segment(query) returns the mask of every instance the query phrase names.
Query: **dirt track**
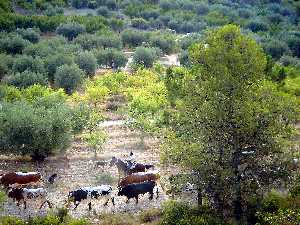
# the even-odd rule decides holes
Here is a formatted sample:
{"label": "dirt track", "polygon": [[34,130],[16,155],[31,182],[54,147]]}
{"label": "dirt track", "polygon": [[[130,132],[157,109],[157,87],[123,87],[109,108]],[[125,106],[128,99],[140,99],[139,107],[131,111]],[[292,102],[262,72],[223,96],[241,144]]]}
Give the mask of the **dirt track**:
{"label": "dirt track", "polygon": [[[98,154],[97,159],[94,156],[94,152],[89,150],[86,146],[84,146],[80,139],[75,140],[71,147],[63,155],[51,158],[43,163],[32,163],[28,161],[20,161],[13,159],[4,159],[0,160],[0,167],[3,172],[10,171],[38,171],[42,173],[43,177],[48,177],[54,173],[58,173],[59,177],[55,184],[51,186],[47,185],[46,187],[49,193],[49,200],[53,203],[55,207],[62,207],[69,191],[79,187],[100,185],[101,181],[96,177],[104,173],[110,173],[114,178],[118,179],[118,173],[116,167],[112,167],[106,166],[102,172],[101,167],[95,167],[96,160],[109,160],[112,156],[123,157],[127,157],[130,151],[133,151],[137,161],[141,162],[152,163],[159,169],[158,141],[154,138],[148,137],[145,140],[146,145],[141,145],[140,133],[132,131],[123,125],[116,124],[112,126],[104,126],[108,136],[108,140],[104,147],[103,152]],[[113,207],[111,202],[107,208],[103,206],[104,200],[93,201],[93,211],[88,212],[87,207],[87,203],[80,204],[77,210],[70,210],[70,214],[75,217],[82,217],[97,218],[97,214],[104,212],[137,212],[143,209],[159,207],[163,201],[165,201],[167,197],[160,188],[160,194],[159,198],[152,201],[148,201],[148,195],[142,196],[138,205],[136,205],[133,199],[126,205],[124,197],[116,197],[116,206]],[[38,210],[39,206],[30,203],[26,210],[20,209],[12,201],[8,200],[4,205],[4,210],[0,212],[0,216],[7,215],[13,215],[24,218],[31,216],[47,214],[48,207],[44,208],[40,211]],[[116,184],[113,184],[116,192]]]}

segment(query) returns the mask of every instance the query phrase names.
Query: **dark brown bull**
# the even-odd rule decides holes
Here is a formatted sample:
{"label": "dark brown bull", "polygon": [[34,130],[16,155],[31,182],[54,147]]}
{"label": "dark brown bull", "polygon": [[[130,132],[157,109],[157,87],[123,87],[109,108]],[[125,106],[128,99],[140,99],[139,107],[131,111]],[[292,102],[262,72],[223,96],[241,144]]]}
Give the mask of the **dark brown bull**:
{"label": "dark brown bull", "polygon": [[30,172],[26,173],[20,172],[10,172],[12,173],[7,173],[2,175],[0,178],[0,184],[4,186],[5,187],[9,187],[9,185],[17,184],[22,185],[24,184],[35,183],[39,181],[41,181],[41,174],[36,172]]}
{"label": "dark brown bull", "polygon": [[136,173],[128,175],[120,180],[118,187],[124,187],[130,184],[139,183],[141,183],[147,181],[157,181],[160,177],[159,173],[155,171],[151,172],[141,173]]}

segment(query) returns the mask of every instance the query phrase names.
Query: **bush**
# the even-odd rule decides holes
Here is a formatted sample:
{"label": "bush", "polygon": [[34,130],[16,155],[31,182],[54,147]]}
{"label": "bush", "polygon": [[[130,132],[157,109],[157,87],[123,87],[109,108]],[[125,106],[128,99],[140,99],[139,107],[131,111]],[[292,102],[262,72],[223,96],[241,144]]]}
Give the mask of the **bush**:
{"label": "bush", "polygon": [[35,43],[39,42],[40,38],[40,34],[36,31],[30,28],[26,29],[19,29],[18,28],[17,33],[22,36],[22,38],[31,42],[31,43]]}
{"label": "bush", "polygon": [[139,66],[148,67],[146,68],[152,67],[154,62],[158,59],[159,54],[157,50],[158,49],[152,48],[138,47],[135,52],[133,56],[133,64]]}
{"label": "bush", "polygon": [[[62,104],[47,105],[49,99],[43,99],[40,101],[36,102],[36,107],[26,102],[2,103],[2,110],[0,120],[0,131],[1,135],[0,144],[0,149],[3,152],[14,153],[24,155],[29,155],[36,159],[42,159],[48,155],[62,151],[69,143],[71,127],[69,116],[69,109]],[[52,98],[52,96],[47,97],[48,98]]]}
{"label": "bush", "polygon": [[21,54],[25,47],[29,45],[29,41],[25,40],[21,37],[18,35],[16,35],[12,37],[7,37],[0,40],[0,51],[5,52],[9,54]]}
{"label": "bush", "polygon": [[70,65],[73,63],[73,59],[71,58],[72,57],[63,53],[57,53],[59,54],[52,55],[48,57],[45,59],[45,63],[46,71],[48,75],[48,79],[52,82],[54,81],[54,75],[56,72],[57,68],[63,65],[68,64],[66,65]]}
{"label": "bush", "polygon": [[75,89],[79,87],[79,86],[82,82],[83,78],[83,71],[76,65],[63,65],[59,67],[58,67],[56,72],[54,76],[54,83],[56,87],[63,88],[67,94],[71,94]]}
{"label": "bush", "polygon": [[268,42],[264,45],[264,48],[267,54],[271,55],[274,58],[278,60],[278,59],[289,51],[288,45],[285,43],[281,41],[277,40],[273,40]]}
{"label": "bush", "polygon": [[145,19],[141,18],[135,18],[131,20],[131,23],[132,27],[136,28],[137,29],[145,30],[149,28],[149,24],[148,23]]}
{"label": "bush", "polygon": [[142,45],[142,43],[146,41],[147,40],[146,35],[142,32],[134,30],[126,30],[121,33],[122,40],[124,45],[126,45],[130,47],[136,47]]}
{"label": "bush", "polygon": [[208,5],[207,5],[203,3],[198,3],[196,6],[196,11],[198,15],[205,15],[209,12],[209,8]]}
{"label": "bush", "polygon": [[13,62],[13,58],[9,55],[4,54],[0,54],[0,82],[1,80],[4,76],[8,74],[12,66]]}
{"label": "bush", "polygon": [[89,1],[87,0],[72,0],[71,3],[71,4],[73,7],[78,9],[87,7]]}
{"label": "bush", "polygon": [[111,14],[109,10],[106,6],[102,6],[98,8],[97,11],[97,15],[99,15],[105,17],[109,17]]}
{"label": "bush", "polygon": [[121,68],[125,66],[127,62],[127,58],[124,53],[118,50],[114,49],[106,49],[96,52],[96,54],[97,62],[99,66],[106,66],[110,68],[117,69]]}
{"label": "bush", "polygon": [[268,24],[266,24],[266,23],[259,20],[253,20],[249,22],[248,22],[246,26],[246,28],[247,28],[254,32],[265,31],[267,31],[269,28]]}
{"label": "bush", "polygon": [[83,72],[84,70],[85,75],[89,76],[91,77],[95,75],[96,68],[97,64],[97,61],[94,55],[90,52],[80,52],[75,58],[75,62],[79,67]]}
{"label": "bush", "polygon": [[16,87],[23,88],[25,88],[35,84],[45,85],[46,87],[47,83],[47,77],[43,74],[26,70],[23,72],[14,74],[9,77],[7,83]]}
{"label": "bush", "polygon": [[44,64],[42,60],[38,58],[33,58],[32,56],[22,55],[18,57],[17,57],[14,62],[12,67],[12,71],[16,73],[18,72],[21,73],[27,70],[37,73],[45,73],[45,71]]}
{"label": "bush", "polygon": [[65,37],[69,40],[73,40],[75,38],[80,34],[85,33],[85,27],[83,25],[76,23],[68,23],[66,24],[61,24],[56,30],[56,31],[59,35],[63,35]]}
{"label": "bush", "polygon": [[176,48],[176,42],[174,37],[168,36],[159,36],[155,35],[151,38],[150,39],[151,45],[154,47],[160,48],[165,54],[170,54],[174,52]]}
{"label": "bush", "polygon": [[192,207],[186,203],[179,202],[173,201],[169,201],[164,203],[163,208],[161,222],[160,220],[159,225],[179,225],[177,224],[184,225],[202,225],[206,224],[213,225],[219,225],[224,224],[224,222],[211,212],[207,209],[203,208],[197,209]]}

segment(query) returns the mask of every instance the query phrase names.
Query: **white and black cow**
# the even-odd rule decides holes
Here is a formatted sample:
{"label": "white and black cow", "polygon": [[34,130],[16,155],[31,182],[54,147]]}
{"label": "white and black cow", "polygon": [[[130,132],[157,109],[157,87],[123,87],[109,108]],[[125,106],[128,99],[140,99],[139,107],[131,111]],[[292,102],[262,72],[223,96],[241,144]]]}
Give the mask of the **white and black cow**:
{"label": "white and black cow", "polygon": [[69,202],[73,201],[75,206],[74,210],[75,209],[77,208],[81,201],[87,200],[89,201],[88,206],[90,211],[92,208],[91,200],[93,199],[97,199],[101,197],[105,197],[107,199],[104,205],[106,207],[110,199],[111,199],[113,205],[115,205],[114,201],[114,197],[112,197],[112,187],[109,185],[99,185],[101,186],[93,187],[86,187],[80,188],[76,190],[69,192],[68,198],[68,202]]}
{"label": "white and black cow", "polygon": [[41,200],[42,202],[40,209],[42,208],[45,203],[47,203],[50,209],[52,206],[50,202],[48,201],[47,196],[47,191],[43,188],[27,189],[29,188],[14,188],[8,191],[8,197],[13,199],[13,200],[17,201],[17,206],[19,206],[21,201],[23,201],[24,205],[24,209],[26,209],[28,200]]}
{"label": "white and black cow", "polygon": [[[149,193],[150,195],[149,199],[152,200],[153,198],[154,192],[153,192],[155,185],[156,187],[156,182],[154,181],[149,181],[141,183],[130,184],[124,187],[120,188],[119,193],[118,191],[118,196],[126,196],[127,198],[126,204],[127,203],[129,202],[129,199],[134,198],[136,199],[136,205],[138,202],[138,198],[140,194],[144,194]],[[157,190],[157,196],[158,194],[158,188]]]}

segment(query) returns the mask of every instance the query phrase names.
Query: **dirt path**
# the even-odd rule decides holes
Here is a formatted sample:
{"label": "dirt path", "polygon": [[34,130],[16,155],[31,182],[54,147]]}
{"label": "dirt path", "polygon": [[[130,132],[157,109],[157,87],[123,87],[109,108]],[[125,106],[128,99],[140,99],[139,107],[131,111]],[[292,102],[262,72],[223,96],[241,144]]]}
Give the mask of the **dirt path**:
{"label": "dirt path", "polygon": [[[140,134],[127,128],[122,122],[106,122],[103,126],[109,137],[102,153],[99,153],[97,159],[94,158],[94,153],[87,148],[80,140],[75,140],[72,145],[65,154],[59,157],[49,158],[46,162],[38,164],[34,164],[28,161],[20,161],[4,159],[0,160],[0,168],[4,171],[18,171],[22,170],[31,171],[38,171],[42,173],[43,177],[47,177],[54,173],[59,173],[59,178],[53,186],[47,186],[50,201],[57,207],[62,207],[69,191],[80,187],[93,186],[101,184],[99,177],[102,173],[111,174],[116,180],[118,176],[116,167],[105,167],[103,172],[101,168],[94,167],[97,160],[109,160],[112,156],[123,157],[127,157],[130,151],[133,151],[137,161],[141,162],[152,163],[159,169],[158,139],[147,137],[145,140],[146,145],[141,145]],[[110,203],[108,207],[102,206],[104,200],[98,200],[93,203],[93,212],[88,212],[87,207],[87,203],[80,204],[77,210],[70,210],[70,214],[75,217],[82,217],[97,218],[97,214],[104,212],[137,212],[143,209],[159,207],[164,200],[168,197],[165,194],[161,193],[159,198],[152,201],[148,201],[148,195],[141,197],[139,205],[135,205],[134,199],[129,204],[125,204],[125,198],[121,197],[116,197],[116,205],[114,208]],[[13,215],[24,218],[37,215],[44,215],[48,209],[37,210],[38,206],[31,203],[27,210],[20,210],[12,201],[8,200],[4,205],[4,210],[0,212],[0,216],[7,215]],[[113,184],[115,191],[117,189],[115,184]]]}

